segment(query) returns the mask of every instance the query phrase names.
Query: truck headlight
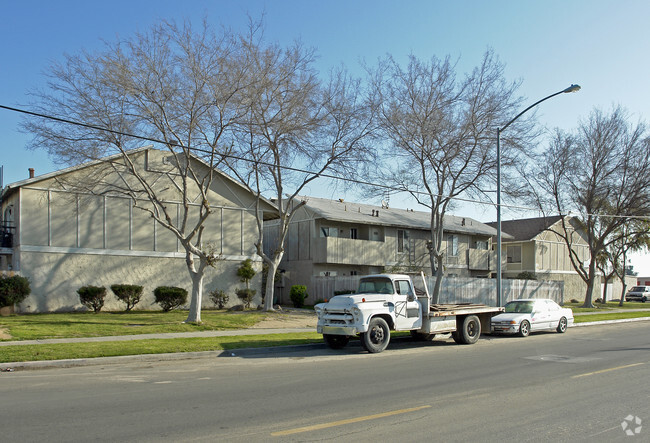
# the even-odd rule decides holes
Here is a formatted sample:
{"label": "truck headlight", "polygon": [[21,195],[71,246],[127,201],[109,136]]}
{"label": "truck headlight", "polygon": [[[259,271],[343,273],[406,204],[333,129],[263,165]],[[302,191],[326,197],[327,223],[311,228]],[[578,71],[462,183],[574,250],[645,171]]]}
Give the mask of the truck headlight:
{"label": "truck headlight", "polygon": [[354,317],[361,317],[361,310],[356,306],[351,309],[351,313],[352,313]]}

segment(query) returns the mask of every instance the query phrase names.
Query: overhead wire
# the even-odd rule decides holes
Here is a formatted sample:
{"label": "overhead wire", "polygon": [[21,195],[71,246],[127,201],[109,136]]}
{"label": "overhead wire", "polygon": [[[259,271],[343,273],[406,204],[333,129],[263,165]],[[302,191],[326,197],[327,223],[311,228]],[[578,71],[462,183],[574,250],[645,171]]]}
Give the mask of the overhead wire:
{"label": "overhead wire", "polygon": [[[212,154],[212,151],[200,148],[191,148],[172,141],[166,141],[147,136],[138,135],[90,124],[67,119],[8,106],[0,104],[0,109],[4,109],[10,111],[63,123],[87,128],[156,143],[207,154]],[[394,192],[402,192],[411,194],[428,195],[430,193],[378,183],[375,183],[347,177],[343,177],[289,166],[277,165],[271,163],[249,159],[231,154],[220,153],[218,156],[240,161],[249,162],[270,167],[278,167],[285,170],[313,175],[319,178],[323,178],[342,181],[386,190]],[[440,195],[434,195],[434,197],[440,197],[466,203],[478,204],[497,207],[496,203],[460,197],[455,197]],[[588,216],[616,218],[645,219],[650,220],[650,216],[608,215],[610,214],[584,214]],[[539,208],[532,208],[502,203],[500,206],[507,209],[524,211],[539,212]]]}

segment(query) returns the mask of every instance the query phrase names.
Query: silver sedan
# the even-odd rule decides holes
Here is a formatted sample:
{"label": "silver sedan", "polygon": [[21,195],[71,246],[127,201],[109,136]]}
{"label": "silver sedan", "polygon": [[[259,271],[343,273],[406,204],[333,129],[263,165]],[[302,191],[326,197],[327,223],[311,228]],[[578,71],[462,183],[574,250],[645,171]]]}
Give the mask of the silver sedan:
{"label": "silver sedan", "polygon": [[523,337],[529,336],[530,332],[544,330],[555,330],[560,333],[564,333],[568,327],[574,323],[574,317],[571,309],[567,308],[563,308],[554,301],[549,299],[522,299],[509,302],[505,306],[505,312],[495,316],[491,319],[491,333],[508,333],[517,334]]}

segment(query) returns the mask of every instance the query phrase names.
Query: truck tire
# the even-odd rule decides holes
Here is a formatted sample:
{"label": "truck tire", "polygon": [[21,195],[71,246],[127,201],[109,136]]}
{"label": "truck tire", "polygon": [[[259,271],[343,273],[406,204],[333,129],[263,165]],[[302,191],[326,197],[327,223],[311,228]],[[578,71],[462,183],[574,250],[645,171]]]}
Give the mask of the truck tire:
{"label": "truck tire", "polygon": [[461,320],[456,334],[459,340],[455,339],[457,343],[462,344],[473,344],[477,342],[480,337],[481,333],[481,325],[480,321],[478,317],[474,315],[468,315]]}
{"label": "truck tire", "polygon": [[334,349],[342,349],[348,344],[350,337],[341,335],[323,334],[324,341],[329,348]]}
{"label": "truck tire", "polygon": [[390,340],[390,330],[385,320],[380,317],[375,317],[370,320],[368,331],[362,334],[361,338],[363,347],[370,353],[379,353],[386,349]]}

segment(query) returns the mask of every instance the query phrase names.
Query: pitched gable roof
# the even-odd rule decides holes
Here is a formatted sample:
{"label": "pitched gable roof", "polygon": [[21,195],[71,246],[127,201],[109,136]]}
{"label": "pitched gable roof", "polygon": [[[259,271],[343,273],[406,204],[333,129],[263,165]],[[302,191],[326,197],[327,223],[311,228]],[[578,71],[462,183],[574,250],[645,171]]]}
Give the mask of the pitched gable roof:
{"label": "pitched gable roof", "polygon": [[[313,217],[334,221],[371,225],[428,230],[430,226],[430,213],[426,212],[377,206],[360,203],[349,202],[342,200],[332,200],[313,197],[298,197],[298,200],[306,200],[306,210],[312,212]],[[477,235],[496,236],[496,229],[474,219],[446,214],[443,223],[445,232],[453,232]]]}
{"label": "pitched gable roof", "polygon": [[[561,219],[561,216],[548,216],[550,217],[545,217],[522,219],[506,221],[501,221],[501,226],[502,232],[508,233],[512,236],[511,240],[520,241],[526,241],[534,239],[538,235],[549,228]],[[496,229],[497,222],[491,222],[487,224]]]}

